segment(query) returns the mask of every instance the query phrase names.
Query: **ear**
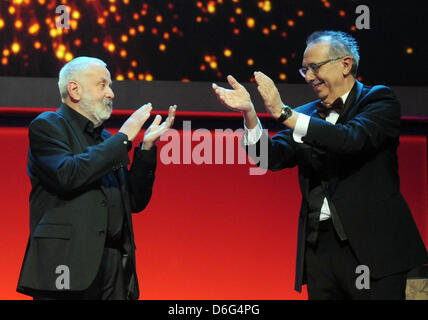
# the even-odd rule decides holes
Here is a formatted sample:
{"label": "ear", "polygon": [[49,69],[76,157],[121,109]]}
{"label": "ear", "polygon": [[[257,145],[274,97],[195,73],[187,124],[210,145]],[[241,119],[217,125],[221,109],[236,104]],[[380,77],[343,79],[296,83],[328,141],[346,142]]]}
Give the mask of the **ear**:
{"label": "ear", "polygon": [[76,82],[74,81],[70,81],[67,86],[68,93],[70,98],[73,102],[77,102],[81,100],[82,90],[81,86]]}
{"label": "ear", "polygon": [[353,59],[349,56],[345,56],[342,61],[344,69],[343,70],[343,75],[346,76],[349,74],[350,74],[352,67],[353,63]]}

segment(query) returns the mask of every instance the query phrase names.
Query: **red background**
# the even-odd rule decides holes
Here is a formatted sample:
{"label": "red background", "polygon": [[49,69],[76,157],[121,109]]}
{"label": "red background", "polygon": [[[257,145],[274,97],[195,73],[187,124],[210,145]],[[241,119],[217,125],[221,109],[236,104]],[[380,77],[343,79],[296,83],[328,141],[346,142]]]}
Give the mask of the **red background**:
{"label": "red background", "polygon": [[[152,199],[147,208],[139,215],[133,215],[137,249],[137,265],[142,299],[307,299],[306,290],[301,294],[294,291],[295,260],[298,210],[301,198],[297,178],[297,170],[293,169],[257,176],[249,175],[250,164],[220,165],[199,165],[191,164],[165,165],[159,160]],[[28,144],[27,127],[0,127],[0,168],[1,193],[0,210],[2,214],[0,252],[0,299],[29,299],[15,291],[29,231],[28,200],[30,185],[26,172],[26,160]],[[426,244],[428,243],[427,141],[426,136],[401,136],[399,151],[401,189],[413,213],[416,222]],[[158,142],[160,148],[166,142]],[[113,134],[118,129],[110,129]]]}

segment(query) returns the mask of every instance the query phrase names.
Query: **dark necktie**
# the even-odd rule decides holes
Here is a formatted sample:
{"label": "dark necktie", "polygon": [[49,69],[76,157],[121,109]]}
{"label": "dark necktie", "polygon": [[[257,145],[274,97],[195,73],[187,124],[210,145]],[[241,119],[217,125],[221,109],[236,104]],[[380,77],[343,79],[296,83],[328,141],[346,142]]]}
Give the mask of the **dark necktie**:
{"label": "dark necktie", "polygon": [[317,104],[317,111],[321,118],[325,119],[331,110],[332,110],[336,111],[339,115],[343,112],[344,106],[344,104],[341,97],[339,97],[331,104],[327,104],[321,101]]}

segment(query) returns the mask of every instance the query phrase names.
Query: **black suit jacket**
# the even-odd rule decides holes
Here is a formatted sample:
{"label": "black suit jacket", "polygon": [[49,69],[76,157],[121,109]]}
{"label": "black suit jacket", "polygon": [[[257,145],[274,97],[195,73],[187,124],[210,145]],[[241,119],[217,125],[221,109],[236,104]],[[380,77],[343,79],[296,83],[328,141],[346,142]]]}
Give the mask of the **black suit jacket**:
{"label": "black suit jacket", "polygon": [[125,245],[127,253],[126,270],[129,299],[137,299],[139,295],[135,264],[135,247],[131,213],[143,211],[151,197],[156,165],[156,149],[145,151],[135,147],[134,158],[130,171],[126,168],[129,163],[127,138],[126,134],[118,133],[113,136],[104,129],[102,133],[103,142],[93,146],[88,145],[82,131],[75,122],[72,110],[63,104],[56,112],[45,112],[32,121],[29,127],[28,173],[32,186],[30,197],[30,234],[19,279],[17,291],[31,296],[36,290],[57,291],[56,281],[60,274],[56,272],[58,266],[66,266],[70,272],[69,276],[70,290],[75,291],[85,290],[92,283],[99,268],[107,232],[108,202],[104,188],[101,184],[101,177],[111,172],[116,171],[125,213],[125,222],[128,226],[129,232],[125,235],[126,241]]}
{"label": "black suit jacket", "polygon": [[296,108],[298,112],[311,116],[307,134],[303,139],[304,143],[296,143],[293,139],[291,130],[285,130],[268,139],[268,169],[277,170],[298,166],[300,187],[302,194],[302,200],[299,218],[295,289],[301,292],[301,287],[306,281],[304,275],[304,262],[309,186],[309,182],[320,166],[318,154],[323,153],[327,170],[323,174],[328,182],[325,187],[331,210],[335,210],[340,219],[351,246],[361,264],[368,265],[372,278],[378,278],[406,270],[428,261],[427,253],[410,211],[400,191],[397,156],[396,152],[399,144],[400,124],[400,105],[391,89],[384,86],[367,87],[357,80],[345,104],[345,110],[335,125],[320,118],[315,110],[318,100]]}

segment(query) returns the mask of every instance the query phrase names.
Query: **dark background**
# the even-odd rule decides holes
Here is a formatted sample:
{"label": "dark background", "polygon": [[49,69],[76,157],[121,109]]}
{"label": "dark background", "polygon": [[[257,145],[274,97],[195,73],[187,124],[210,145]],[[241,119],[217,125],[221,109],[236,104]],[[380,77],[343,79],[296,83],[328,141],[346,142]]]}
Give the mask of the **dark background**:
{"label": "dark background", "polygon": [[[91,1],[85,0],[67,1],[71,11],[71,19],[76,21],[76,26],[54,37],[50,34],[53,24],[46,22],[47,18],[55,19],[55,7],[66,1],[39,0],[2,1],[0,3],[0,19],[4,20],[0,31],[0,76],[56,77],[60,68],[67,60],[64,56],[56,56],[61,44],[69,58],[84,55],[96,56],[107,62],[113,79],[188,81],[224,81],[226,74],[233,74],[242,82],[252,81],[252,72],[256,70],[264,71],[279,83],[304,83],[298,72],[307,36],[314,31],[322,29],[342,30],[353,35],[360,44],[360,56],[359,79],[368,85],[383,84],[394,86],[422,86],[428,84],[428,74],[426,30],[427,9],[422,1],[292,0],[253,1],[235,0],[200,1],[192,0],[168,1],[137,1],[117,0]],[[370,8],[370,29],[357,30],[354,23],[359,15],[355,13],[356,7],[362,4]],[[39,23],[39,30],[31,35],[28,28],[35,23]],[[14,42],[20,44],[20,50],[15,55],[10,48]],[[247,18],[253,18],[255,23],[253,29],[247,26]],[[226,57],[224,53],[225,48],[231,50],[231,57]],[[79,18],[73,18],[73,11],[79,11]],[[16,20],[23,22],[21,29],[16,26]],[[38,50],[33,45],[38,41],[42,45]],[[125,33],[128,38],[125,43],[120,39]],[[108,44],[114,44],[114,50],[109,51]],[[158,49],[161,44],[165,45],[165,51]],[[253,65],[248,65],[248,59],[253,59]],[[131,28],[135,28],[135,35],[131,35]],[[121,56],[121,50],[126,50],[126,55]],[[209,66],[213,60],[218,66]],[[286,58],[286,63],[281,63],[281,58]],[[103,16],[106,21],[98,23]],[[262,32],[267,27],[268,34]]]}

